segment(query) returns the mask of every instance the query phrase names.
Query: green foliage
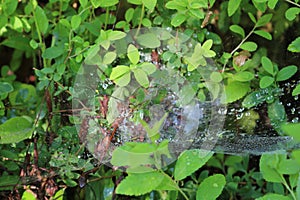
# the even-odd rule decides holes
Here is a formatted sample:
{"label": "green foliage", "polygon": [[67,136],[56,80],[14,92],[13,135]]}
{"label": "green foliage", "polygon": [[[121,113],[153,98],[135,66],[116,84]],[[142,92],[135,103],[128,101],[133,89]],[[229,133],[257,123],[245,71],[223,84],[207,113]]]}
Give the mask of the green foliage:
{"label": "green foliage", "polygon": [[[146,109],[145,105],[159,105],[169,89],[178,95],[178,104],[185,106],[198,101],[218,100],[233,107],[239,105],[244,109],[240,118],[234,122],[242,132],[254,134],[261,116],[280,135],[287,134],[299,141],[299,123],[289,124],[286,107],[281,101],[285,92],[282,88],[283,83],[298,79],[299,67],[297,61],[286,57],[285,51],[290,51],[295,58],[300,51],[300,41],[298,25],[300,9],[299,1],[259,0],[228,0],[220,2],[213,0],[169,0],[165,1],[149,0],[107,0],[51,1],[47,2],[6,0],[0,3],[1,66],[0,89],[0,198],[14,198],[17,193],[23,199],[76,199],[72,197],[63,197],[71,186],[81,188],[86,199],[118,198],[116,194],[140,196],[145,199],[300,199],[300,151],[293,148],[289,154],[268,154],[260,156],[259,169],[249,164],[253,158],[212,153],[199,149],[192,149],[182,152],[175,163],[168,166],[161,162],[161,157],[171,158],[169,139],[161,138],[161,132],[167,117],[172,117],[172,113],[167,112],[154,123],[148,121],[152,113]],[[134,141],[118,144],[119,130],[113,143],[118,145],[112,151],[111,163],[117,168],[126,170],[126,175],[99,165],[93,156],[94,152],[87,152],[85,142],[79,139],[84,130],[92,131],[93,127],[78,129],[78,116],[91,110],[71,110],[71,100],[78,98],[73,84],[78,74],[84,74],[85,70],[81,66],[98,66],[93,78],[100,80],[103,87],[93,88],[97,93],[89,99],[93,104],[94,123],[101,126],[104,130],[95,131],[95,135],[110,137],[109,132],[120,114],[120,100],[129,99],[129,107],[134,111],[130,123],[141,125],[150,143]],[[153,101],[144,103],[155,79],[160,76],[164,77],[161,89]],[[136,29],[129,44],[123,44],[130,29]],[[291,93],[296,99],[300,92],[299,83]],[[163,28],[168,27],[165,32],[155,32],[155,26]],[[282,43],[282,39],[291,41],[286,50]],[[211,64],[213,71],[209,74],[202,74]],[[171,37],[169,28],[173,29],[178,35]],[[162,70],[175,73],[163,75]],[[150,32],[143,32],[142,28],[149,28]],[[110,98],[106,106],[104,96]],[[131,89],[132,83],[138,86]],[[98,139],[91,138],[96,144]],[[91,122],[86,126],[96,125]]]}

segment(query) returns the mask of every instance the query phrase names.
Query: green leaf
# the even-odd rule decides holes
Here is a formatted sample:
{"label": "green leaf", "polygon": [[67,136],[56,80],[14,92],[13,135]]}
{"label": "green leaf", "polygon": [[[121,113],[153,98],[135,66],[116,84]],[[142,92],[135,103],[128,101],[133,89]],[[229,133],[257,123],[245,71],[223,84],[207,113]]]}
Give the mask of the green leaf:
{"label": "green leaf", "polygon": [[278,171],[278,167],[280,160],[284,159],[284,156],[286,155],[272,154],[263,154],[260,159],[260,171],[266,181],[277,183],[281,183],[283,178]]}
{"label": "green leaf", "polygon": [[211,48],[213,44],[213,40],[212,39],[208,39],[210,40],[206,40],[202,45],[202,48],[207,51],[211,49],[209,48]]}
{"label": "green leaf", "polygon": [[300,52],[300,37],[297,37],[290,45],[289,43],[288,49],[289,51],[294,52]]}
{"label": "green leaf", "polygon": [[174,176],[175,180],[181,180],[185,178],[190,175],[201,167],[212,157],[213,153],[214,152],[198,149],[194,149],[190,150],[186,150],[180,154],[175,166]]}
{"label": "green leaf", "polygon": [[249,12],[248,11],[248,15],[252,22],[256,24],[257,22],[257,21],[253,14]]}
{"label": "green leaf", "polygon": [[245,96],[250,89],[250,84],[247,82],[231,81],[226,85],[225,86],[225,95],[223,98],[223,102],[228,103],[230,103],[240,99]]}
{"label": "green leaf", "polygon": [[138,66],[149,75],[155,72],[156,70],[156,66],[154,64],[146,62],[144,62]]}
{"label": "green leaf", "polygon": [[272,35],[269,33],[263,30],[257,30],[255,31],[254,32],[254,33],[266,39],[271,40],[272,40]]}
{"label": "green leaf", "polygon": [[16,10],[19,2],[15,0],[7,0],[2,3],[3,9],[6,15],[8,16],[13,14]]}
{"label": "green leaf", "polygon": [[54,47],[50,47],[46,49],[42,55],[43,58],[47,59],[51,59],[56,58],[62,55],[65,51],[63,47],[53,46]]}
{"label": "green leaf", "polygon": [[137,5],[141,5],[142,4],[142,0],[128,0],[128,4],[129,3]]}
{"label": "green leaf", "polygon": [[130,68],[127,66],[120,65],[112,69],[112,74],[111,72],[110,79],[114,81],[115,81],[116,84],[120,86],[124,86],[128,85],[131,79],[130,76]]}
{"label": "green leaf", "polygon": [[152,48],[156,48],[160,46],[161,45],[160,41],[154,33],[145,33],[147,34],[142,34],[137,37],[137,40],[139,44],[145,47]]}
{"label": "green leaf", "polygon": [[247,42],[243,43],[240,47],[241,49],[246,50],[252,52],[252,51],[256,51],[257,47],[257,44],[254,42]]}
{"label": "green leaf", "polygon": [[218,83],[222,81],[223,79],[222,74],[219,72],[212,72],[210,75],[210,80],[211,80],[216,83]]}
{"label": "green leaf", "polygon": [[112,6],[118,3],[120,1],[118,0],[91,0],[91,2],[94,8],[103,7],[103,8]]}
{"label": "green leaf", "polygon": [[33,129],[32,124],[32,119],[31,119],[28,117],[15,117],[8,120],[2,124],[0,126],[0,144],[4,144],[15,143],[19,142],[28,138],[31,137]]}
{"label": "green leaf", "polygon": [[247,82],[253,79],[254,78],[254,74],[250,72],[244,71],[240,72],[239,72],[235,74],[234,73],[233,79],[237,81],[243,82]]}
{"label": "green leaf", "polygon": [[134,9],[132,8],[130,8],[126,11],[125,15],[125,19],[128,23],[129,22],[132,20],[134,12]]}
{"label": "green leaf", "polygon": [[7,25],[8,21],[8,17],[4,15],[0,15],[0,28],[1,30],[3,26],[4,27]]}
{"label": "green leaf", "polygon": [[295,123],[297,124],[290,123],[292,124],[286,124],[282,125],[282,129],[287,135],[291,136],[296,140],[299,142],[300,142],[300,136],[299,132],[300,128],[300,123]]}
{"label": "green leaf", "polygon": [[133,71],[135,78],[139,84],[143,87],[147,88],[149,85],[149,81],[146,73],[141,69],[138,68],[134,70]]}
{"label": "green leaf", "polygon": [[81,17],[78,15],[73,15],[71,19],[71,26],[74,31],[76,29],[80,26],[81,22]]}
{"label": "green leaf", "polygon": [[294,89],[292,93],[293,96],[299,95],[300,93],[300,84],[298,84]]}
{"label": "green leaf", "polygon": [[158,187],[164,179],[164,175],[160,172],[154,171],[154,172],[130,174],[117,186],[116,191],[117,194],[132,195],[136,195],[136,196],[145,194],[150,192]]}
{"label": "green leaf", "polygon": [[286,20],[287,18],[289,21],[293,21],[297,16],[300,12],[300,8],[292,7],[288,9],[285,13]]}
{"label": "green leaf", "polygon": [[111,41],[119,40],[125,37],[126,35],[127,34],[121,31],[110,31],[109,33],[108,31],[107,39]]}
{"label": "green leaf", "polygon": [[13,87],[10,83],[6,82],[0,82],[0,96],[1,96],[8,93],[13,91],[14,88]]}
{"label": "green leaf", "polygon": [[267,96],[264,92],[265,91],[259,90],[257,91],[255,91],[251,93],[245,97],[242,103],[243,106],[248,109],[258,105],[261,103],[262,103],[266,100]]}
{"label": "green leaf", "polygon": [[270,120],[271,124],[276,131],[280,133],[282,132],[281,127],[282,124],[286,122],[286,114],[285,109],[283,104],[282,106],[282,102],[281,104],[278,99],[272,103],[268,105],[268,116]]}
{"label": "green leaf", "polygon": [[276,5],[278,2],[278,0],[269,0],[268,3],[268,7],[272,9],[274,9]]}
{"label": "green leaf", "polygon": [[44,11],[44,9],[43,9],[39,6],[37,6],[35,12],[35,16],[37,23],[38,28],[42,34],[46,34],[49,24],[49,21]]}
{"label": "green leaf", "polygon": [[39,45],[34,39],[31,39],[29,45],[30,43],[30,45],[33,49],[37,49]]}
{"label": "green leaf", "polygon": [[23,30],[23,25],[21,19],[15,16],[11,18],[11,22],[12,26],[13,29],[19,32],[22,32]]}
{"label": "green leaf", "polygon": [[182,105],[186,105],[191,102],[194,97],[195,97],[196,93],[195,89],[190,85],[192,84],[187,84],[183,86],[179,92],[179,97],[180,97],[179,101]]}
{"label": "green leaf", "polygon": [[296,73],[298,69],[297,66],[293,65],[291,65],[286,67],[285,67],[280,70],[277,74],[276,79],[276,81],[282,81],[286,80],[290,78]]}
{"label": "green leaf", "polygon": [[290,159],[287,159],[280,161],[278,168],[278,172],[281,174],[286,174],[290,175],[292,174],[296,174],[300,172],[300,165],[296,162],[298,161]]}
{"label": "green leaf", "polygon": [[262,67],[263,65],[264,70],[267,70],[265,71],[272,75],[274,75],[274,68],[271,60],[267,57],[263,56],[261,59]]}
{"label": "green leaf", "polygon": [[270,194],[267,194],[262,197],[256,198],[256,200],[291,200],[291,198],[287,196],[282,195],[273,193],[268,193]]}
{"label": "green leaf", "polygon": [[104,55],[103,60],[103,64],[111,64],[116,58],[117,54],[114,52],[108,52]]}
{"label": "green leaf", "polygon": [[2,175],[0,178],[0,190],[13,190],[14,186],[17,185],[20,180],[20,177],[19,176],[9,175]]}
{"label": "green leaf", "polygon": [[243,28],[238,25],[232,25],[228,28],[233,32],[236,33],[242,36],[243,39],[245,37],[245,33]]}
{"label": "green leaf", "polygon": [[22,200],[36,200],[36,198],[33,191],[29,190],[25,190],[22,195]]}
{"label": "green leaf", "polygon": [[146,8],[147,8],[151,11],[153,11],[156,5],[157,1],[158,0],[142,0],[142,1]]}
{"label": "green leaf", "polygon": [[242,0],[230,0],[228,3],[228,14],[229,18],[231,16],[236,12],[240,5],[241,1]]}
{"label": "green leaf", "polygon": [[187,18],[188,17],[184,14],[176,13],[178,14],[175,14],[171,21],[171,25],[175,27],[177,27],[181,25]]}
{"label": "green leaf", "polygon": [[266,14],[264,15],[260,18],[258,20],[255,26],[258,27],[264,26],[266,24],[270,21],[273,15],[271,14]]}
{"label": "green leaf", "polygon": [[132,63],[135,65],[139,62],[140,58],[140,55],[138,50],[134,45],[130,44],[129,45],[127,49],[127,55],[129,59],[131,62]]}
{"label": "green leaf", "polygon": [[215,200],[221,194],[226,182],[224,175],[220,174],[217,174],[210,176],[202,181],[197,190],[196,197],[196,199]]}
{"label": "green leaf", "polygon": [[275,80],[273,77],[267,76],[263,76],[260,80],[259,84],[260,88],[266,88],[273,84]]}

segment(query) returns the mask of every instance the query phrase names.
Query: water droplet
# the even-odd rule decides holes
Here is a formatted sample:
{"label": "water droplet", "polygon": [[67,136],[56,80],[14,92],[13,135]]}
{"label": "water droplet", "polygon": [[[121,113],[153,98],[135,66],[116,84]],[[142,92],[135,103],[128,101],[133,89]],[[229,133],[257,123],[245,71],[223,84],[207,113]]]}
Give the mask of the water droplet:
{"label": "water droplet", "polygon": [[291,108],[291,114],[294,114],[296,109],[295,108]]}
{"label": "water droplet", "polygon": [[299,120],[298,116],[297,118],[296,116],[293,120],[292,118],[292,123],[297,123]]}
{"label": "water droplet", "polygon": [[294,100],[298,100],[299,96],[300,95],[296,95],[294,98]]}
{"label": "water droplet", "polygon": [[291,103],[287,103],[286,106],[290,107],[291,105]]}

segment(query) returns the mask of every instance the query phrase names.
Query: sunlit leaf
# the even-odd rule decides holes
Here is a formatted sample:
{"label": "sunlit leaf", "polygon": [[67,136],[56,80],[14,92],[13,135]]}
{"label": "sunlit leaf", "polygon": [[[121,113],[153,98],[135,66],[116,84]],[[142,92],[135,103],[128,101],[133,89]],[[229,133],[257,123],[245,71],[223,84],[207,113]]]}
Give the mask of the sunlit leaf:
{"label": "sunlit leaf", "polygon": [[300,8],[294,7],[292,7],[288,9],[285,13],[286,20],[287,18],[289,21],[293,21],[297,16],[300,12]]}
{"label": "sunlit leaf", "polygon": [[134,75],[138,83],[143,87],[147,88],[149,86],[149,82],[146,72],[141,69],[138,68],[134,70],[133,69]]}
{"label": "sunlit leaf", "polygon": [[15,117],[8,120],[4,123],[0,125],[0,143],[3,144],[16,143],[31,137],[33,129],[32,124],[32,120],[28,117]]}
{"label": "sunlit leaf", "polygon": [[275,154],[263,154],[260,159],[260,171],[262,174],[265,180],[269,181],[270,182],[280,183],[284,180],[281,179],[284,178],[279,174],[277,169],[280,161],[281,160],[285,158],[285,155]]}
{"label": "sunlit leaf", "polygon": [[117,55],[116,54],[115,52],[108,52],[104,55],[102,63],[103,62],[105,64],[110,64],[115,60]]}
{"label": "sunlit leaf", "polygon": [[299,142],[300,142],[300,136],[299,132],[300,128],[300,123],[295,123],[297,124],[291,123],[290,124],[286,124],[282,125],[282,129],[286,134],[291,136],[296,140]]}
{"label": "sunlit leaf", "polygon": [[232,25],[228,28],[233,32],[236,33],[242,36],[243,39],[245,37],[245,33],[243,28],[238,25]]}
{"label": "sunlit leaf", "polygon": [[217,174],[210,176],[202,181],[197,190],[197,194],[196,195],[197,199],[214,200],[221,194],[224,187],[226,183],[225,176],[221,174]]}
{"label": "sunlit leaf", "polygon": [[272,35],[269,33],[263,30],[257,30],[255,31],[254,32],[254,33],[266,39],[271,40],[272,40]]}
{"label": "sunlit leaf", "polygon": [[273,84],[275,80],[273,77],[267,76],[263,76],[260,81],[259,84],[260,88],[266,88]]}
{"label": "sunlit leaf", "polygon": [[133,64],[137,64],[138,63],[140,59],[140,55],[138,50],[134,45],[130,44],[128,47],[127,51],[127,55],[129,59]]}
{"label": "sunlit leaf", "polygon": [[44,9],[43,9],[39,6],[37,6],[35,12],[35,16],[37,20],[37,26],[39,27],[37,27],[41,32],[41,33],[45,34],[47,31],[49,25],[49,21],[44,11]]}
{"label": "sunlit leaf", "polygon": [[288,49],[289,51],[294,52],[300,52],[300,37],[297,37],[290,45],[289,43]]}
{"label": "sunlit leaf", "polygon": [[257,22],[257,21],[253,14],[249,12],[248,11],[248,15],[252,22],[256,24]]}
{"label": "sunlit leaf", "polygon": [[228,3],[228,14],[229,18],[231,16],[236,12],[240,5],[241,1],[242,0],[230,0]]}
{"label": "sunlit leaf", "polygon": [[81,22],[81,16],[79,15],[73,15],[71,21],[71,26],[74,31],[76,29],[80,26]]}
{"label": "sunlit leaf", "polygon": [[176,15],[172,18],[171,23],[172,26],[177,27],[181,25],[187,18],[187,15],[183,14],[174,14]]}
{"label": "sunlit leaf", "polygon": [[156,66],[154,64],[146,62],[144,62],[138,66],[142,68],[141,69],[147,73],[149,75],[155,72],[156,70]]}
{"label": "sunlit leaf", "polygon": [[249,51],[249,52],[256,51],[257,47],[257,44],[253,42],[247,42],[243,43],[240,47],[241,49]]}
{"label": "sunlit leaf", "polygon": [[141,173],[129,174],[126,178],[119,183],[116,189],[116,193],[118,194],[131,195],[142,195],[150,192],[158,187],[164,179],[164,175],[157,171],[153,171],[155,172]]}
{"label": "sunlit leaf", "polygon": [[300,93],[300,84],[298,84],[294,89],[292,93],[293,96],[299,95]]}
{"label": "sunlit leaf", "polygon": [[262,67],[263,65],[264,70],[266,70],[269,74],[274,75],[274,68],[271,60],[267,57],[263,56],[261,59]]}
{"label": "sunlit leaf", "polygon": [[283,81],[288,79],[292,77],[298,70],[297,66],[293,65],[292,65],[285,67],[280,70],[277,74],[276,79],[276,81]]}
{"label": "sunlit leaf", "polygon": [[156,5],[157,1],[158,0],[142,0],[142,1],[146,8],[147,8],[151,11],[153,11]]}
{"label": "sunlit leaf", "polygon": [[264,26],[266,24],[270,21],[273,15],[271,14],[266,14],[264,15],[260,18],[258,20],[255,26],[258,27]]}
{"label": "sunlit leaf", "polygon": [[258,200],[291,200],[290,197],[279,194],[271,193],[269,193],[261,197],[255,199]]}
{"label": "sunlit leaf", "polygon": [[191,150],[187,150],[181,153],[176,163],[175,168],[174,174],[175,180],[181,180],[185,178],[190,175],[201,167],[212,157],[213,153],[214,152],[197,149],[193,149]]}
{"label": "sunlit leaf", "polygon": [[269,0],[268,2],[268,6],[269,8],[274,9],[278,1],[279,0]]}

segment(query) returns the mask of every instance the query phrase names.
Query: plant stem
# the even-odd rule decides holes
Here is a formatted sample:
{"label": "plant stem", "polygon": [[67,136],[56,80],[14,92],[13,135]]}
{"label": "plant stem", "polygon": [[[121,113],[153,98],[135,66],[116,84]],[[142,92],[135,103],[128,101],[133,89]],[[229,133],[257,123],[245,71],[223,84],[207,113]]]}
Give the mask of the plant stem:
{"label": "plant stem", "polygon": [[175,183],[176,187],[175,187],[183,196],[186,200],[190,200],[189,199],[186,195],[180,188],[181,187],[178,187],[177,183],[167,174],[162,170],[159,171],[165,176],[165,177],[169,179],[173,182]]}
{"label": "plant stem", "polygon": [[143,16],[144,18],[145,7],[143,3],[142,6],[142,7],[140,19],[136,34],[135,35],[134,37],[136,38],[138,35],[142,24]]}
{"label": "plant stem", "polygon": [[[248,33],[246,37],[244,38],[243,39],[234,50],[232,50],[230,54],[231,54],[231,58],[233,55],[241,46],[253,33],[256,28],[256,26],[254,26],[252,30]],[[225,71],[225,68],[228,62],[229,61],[226,61],[223,66],[222,73]]]}
{"label": "plant stem", "polygon": [[300,8],[300,5],[290,0],[284,0],[287,2],[296,6]]}
{"label": "plant stem", "polygon": [[105,25],[104,30],[107,30],[107,26],[109,18],[109,7],[107,7],[106,10],[105,21]]}
{"label": "plant stem", "polygon": [[297,199],[292,189],[290,188],[285,179],[282,175],[281,173],[280,176],[282,180],[283,185],[285,186],[292,196],[293,199],[296,200],[297,200]]}

